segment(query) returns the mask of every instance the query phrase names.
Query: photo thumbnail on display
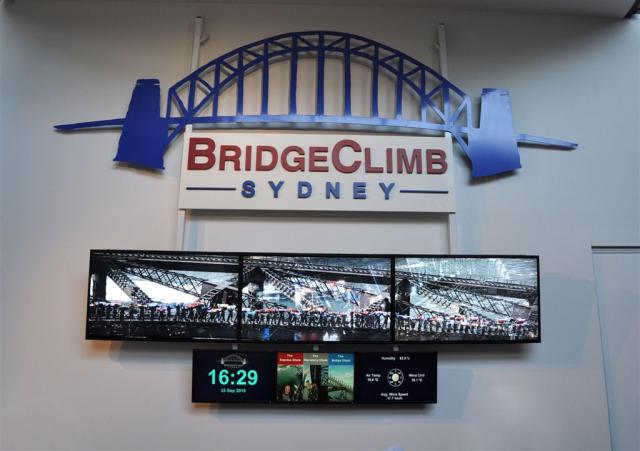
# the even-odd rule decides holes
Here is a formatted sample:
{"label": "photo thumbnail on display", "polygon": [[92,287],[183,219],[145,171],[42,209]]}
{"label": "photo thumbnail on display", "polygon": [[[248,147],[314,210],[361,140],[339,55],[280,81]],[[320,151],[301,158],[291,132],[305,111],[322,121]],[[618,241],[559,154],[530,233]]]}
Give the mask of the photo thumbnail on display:
{"label": "photo thumbnail on display", "polygon": [[91,251],[87,327],[86,333],[88,339],[231,340],[237,338],[238,306],[239,302],[238,289],[239,257],[199,253],[171,253],[139,251]]}
{"label": "photo thumbnail on display", "polygon": [[529,342],[540,341],[539,309],[538,257],[397,257],[395,263],[395,341],[480,341]]}
{"label": "photo thumbnail on display", "polygon": [[244,258],[242,276],[242,305],[241,338],[264,341],[307,342],[348,341],[390,341],[390,304],[391,262],[390,258],[354,257],[326,257],[270,256],[249,256]]}
{"label": "photo thumbnail on display", "polygon": [[286,403],[352,403],[354,399],[354,353],[293,353],[279,352],[277,356],[276,401]]}

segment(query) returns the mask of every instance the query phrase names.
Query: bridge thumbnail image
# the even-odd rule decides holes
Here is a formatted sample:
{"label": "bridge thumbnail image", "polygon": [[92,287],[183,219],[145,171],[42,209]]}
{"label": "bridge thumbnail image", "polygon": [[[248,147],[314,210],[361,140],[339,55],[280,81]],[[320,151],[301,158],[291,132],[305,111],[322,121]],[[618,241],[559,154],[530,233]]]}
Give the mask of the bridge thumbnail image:
{"label": "bridge thumbnail image", "polygon": [[536,341],[539,337],[539,296],[537,258],[397,258],[395,268],[395,341]]}
{"label": "bridge thumbnail image", "polygon": [[[509,172],[521,167],[518,143],[572,150],[577,144],[567,141],[515,132],[510,95],[505,89],[487,88],[482,90],[480,118],[477,127],[470,96],[434,70],[407,54],[366,37],[335,31],[305,31],[281,34],[241,46],[210,61],[174,84],[168,89],[165,113],[161,117],[160,86],[158,79],[139,79],[134,87],[126,117],[56,125],[56,130],[63,131],[97,128],[122,128],[115,161],[157,170],[164,168],[164,154],[170,145],[187,127],[226,128],[233,127],[326,128],[351,131],[355,129],[431,135],[449,133],[471,162],[473,178]],[[280,82],[289,83],[285,89],[269,89],[279,73]],[[312,93],[314,111],[309,111],[302,98]],[[256,97],[260,103],[253,112],[245,103]],[[341,80],[340,87],[328,85],[328,79]],[[251,80],[259,80],[258,87],[251,91]],[[340,105],[339,111],[329,111],[334,103]],[[279,100],[282,107],[273,102],[283,94],[287,98]],[[225,108],[227,98],[233,106],[232,111]],[[380,101],[390,95],[389,102]]]}
{"label": "bridge thumbnail image", "polygon": [[310,342],[331,341],[390,341],[390,302],[391,262],[390,258],[306,257],[276,256],[251,256],[244,258],[242,272],[242,318],[241,336],[245,339],[267,341],[306,341]]}
{"label": "bridge thumbnail image", "polygon": [[353,354],[342,354],[351,358],[351,364],[338,364],[332,363],[331,353],[303,353],[301,358],[296,363],[288,364],[277,364],[276,388],[277,389],[276,400],[280,402],[314,403],[321,402],[354,402],[354,373]]}
{"label": "bridge thumbnail image", "polygon": [[235,256],[224,256],[205,254],[111,251],[93,251],[91,255],[88,305],[87,338],[100,339],[148,339],[152,340],[233,339],[237,338],[237,315],[239,258]]}

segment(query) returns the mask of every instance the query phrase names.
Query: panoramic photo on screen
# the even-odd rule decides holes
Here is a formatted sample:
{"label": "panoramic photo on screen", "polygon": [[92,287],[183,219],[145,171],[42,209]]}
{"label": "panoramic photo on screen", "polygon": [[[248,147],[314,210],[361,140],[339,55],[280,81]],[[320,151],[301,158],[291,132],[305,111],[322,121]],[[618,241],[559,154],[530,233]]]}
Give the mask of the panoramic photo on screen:
{"label": "panoramic photo on screen", "polygon": [[396,341],[534,341],[539,339],[539,298],[537,264],[537,258],[396,258],[395,281]]}
{"label": "panoramic photo on screen", "polygon": [[390,341],[390,258],[353,257],[307,257],[275,256],[251,256],[244,259],[243,268],[242,309],[241,332],[242,338],[265,341],[295,341],[310,342],[333,341]]}
{"label": "panoramic photo on screen", "polygon": [[238,275],[239,257],[203,254],[108,251],[91,253],[88,308],[87,338],[108,339],[173,339],[177,340],[200,339],[237,339]]}

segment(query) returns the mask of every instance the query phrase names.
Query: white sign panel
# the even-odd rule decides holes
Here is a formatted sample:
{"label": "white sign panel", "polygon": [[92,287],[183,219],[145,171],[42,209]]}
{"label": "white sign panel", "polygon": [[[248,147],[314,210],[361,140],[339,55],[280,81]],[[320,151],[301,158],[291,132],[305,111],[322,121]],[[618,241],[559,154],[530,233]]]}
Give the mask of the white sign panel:
{"label": "white sign panel", "polygon": [[297,132],[237,131],[185,132],[179,203],[179,209],[351,211],[420,212],[453,213],[455,209],[453,175],[450,167],[452,147],[451,138],[361,134],[330,134]]}

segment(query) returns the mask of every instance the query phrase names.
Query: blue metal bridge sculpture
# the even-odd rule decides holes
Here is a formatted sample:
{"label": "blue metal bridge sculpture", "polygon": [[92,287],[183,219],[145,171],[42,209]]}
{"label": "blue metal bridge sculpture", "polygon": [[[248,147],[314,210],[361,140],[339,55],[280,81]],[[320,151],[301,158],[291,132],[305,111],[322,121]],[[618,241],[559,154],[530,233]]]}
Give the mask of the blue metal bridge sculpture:
{"label": "blue metal bridge sculpture", "polygon": [[[160,87],[157,79],[141,79],[137,81],[126,117],[122,118],[60,125],[54,128],[64,131],[102,127],[123,127],[115,160],[153,169],[163,169],[163,155],[173,140],[183,132],[188,124],[206,124],[210,127],[280,124],[285,128],[298,124],[317,127],[327,123],[344,127],[364,126],[368,129],[426,133],[450,133],[472,162],[472,176],[479,177],[508,172],[521,167],[517,144],[524,143],[568,149],[576,148],[576,143],[518,133],[514,129],[509,92],[498,89],[484,89],[482,93],[480,127],[475,127],[470,97],[431,68],[402,52],[364,37],[342,32],[310,31],[282,34],[243,46],[212,60],[169,88],[165,117],[160,116]],[[284,60],[289,62],[288,112],[284,114],[269,114],[269,66]],[[343,95],[342,114],[332,115],[325,112],[325,62],[334,58],[342,59]],[[315,114],[299,114],[298,109],[298,62],[304,58],[315,59],[316,72],[315,95]],[[352,115],[352,63],[366,65],[371,72],[370,116]],[[245,93],[244,80],[247,75],[261,69],[261,104],[259,114],[245,114],[243,110]],[[379,89],[381,76],[393,81],[395,88],[394,117],[381,117],[379,105]],[[236,110],[234,115],[219,115],[220,100],[224,91],[236,84]],[[407,118],[409,108],[403,101],[407,91],[418,107],[415,118]]]}

